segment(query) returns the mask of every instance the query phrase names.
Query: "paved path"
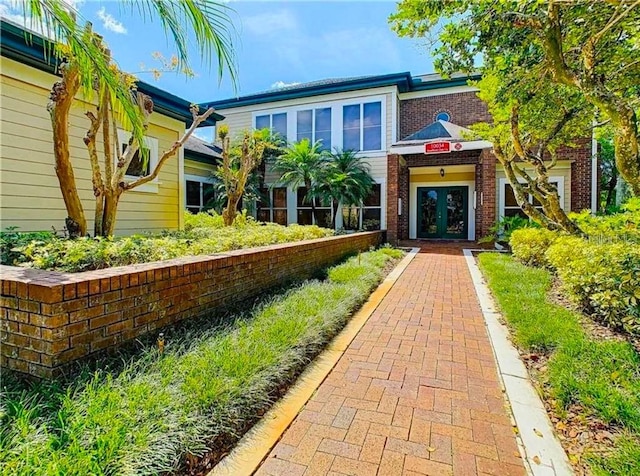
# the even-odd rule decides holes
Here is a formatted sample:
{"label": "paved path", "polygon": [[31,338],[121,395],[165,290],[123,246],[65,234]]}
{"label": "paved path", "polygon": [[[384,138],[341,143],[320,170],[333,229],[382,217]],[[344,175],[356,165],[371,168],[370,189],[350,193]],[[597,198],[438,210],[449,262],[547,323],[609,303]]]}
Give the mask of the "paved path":
{"label": "paved path", "polygon": [[297,417],[256,473],[260,475],[419,475],[526,475],[497,375],[496,365],[474,289],[460,246],[429,244],[415,257],[351,344],[336,366]]}

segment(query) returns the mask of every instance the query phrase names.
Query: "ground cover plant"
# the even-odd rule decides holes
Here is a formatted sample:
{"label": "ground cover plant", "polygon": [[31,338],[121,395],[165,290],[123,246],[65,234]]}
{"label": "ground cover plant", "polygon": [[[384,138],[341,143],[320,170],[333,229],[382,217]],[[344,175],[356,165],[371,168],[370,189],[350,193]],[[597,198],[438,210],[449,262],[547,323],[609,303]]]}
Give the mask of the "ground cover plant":
{"label": "ground cover plant", "polygon": [[0,244],[2,244],[2,264],[25,266],[58,271],[76,272],[162,260],[191,255],[205,255],[246,248],[332,236],[333,231],[315,226],[302,226],[296,225],[284,226],[272,223],[260,223],[245,215],[239,215],[233,226],[225,227],[222,217],[214,213],[202,213],[194,215],[185,212],[185,230],[149,235],[136,235],[124,237],[64,239],[51,234],[27,234],[23,237],[13,231],[0,234]]}
{"label": "ground cover plant", "polygon": [[[527,267],[508,255],[484,252],[479,257],[480,266],[513,334],[515,344],[526,355],[535,355],[535,361],[544,360],[538,368],[538,377],[548,404],[561,421],[555,425],[565,446],[569,447],[570,459],[580,470],[585,463],[591,473],[598,475],[621,475],[640,474],[640,356],[625,339],[599,339],[584,331],[579,314],[563,306],[549,302],[547,298],[552,282],[552,275],[546,270]],[[577,420],[596,438],[604,436],[600,444],[590,447],[584,455],[584,460],[580,460],[580,453],[572,452],[572,445],[583,433],[572,428]],[[582,412],[577,415],[576,406]]]}
{"label": "ground cover plant", "polygon": [[594,217],[585,213],[573,216],[586,235],[582,237],[571,236],[547,230],[531,228],[515,230],[512,234],[510,242],[514,256],[524,264],[548,268],[558,276],[565,294],[584,311],[606,325],[640,336],[640,199],[633,199],[624,208],[622,212],[607,216]]}
{"label": "ground cover plant", "polygon": [[0,474],[17,475],[155,474],[183,470],[187,461],[204,455],[212,443],[234,441],[271,405],[278,394],[344,325],[383,277],[389,266],[403,254],[398,250],[384,248],[362,254],[328,270],[325,280],[310,280],[266,300],[250,311],[231,319],[226,325],[195,330],[168,340],[164,353],[151,347],[118,371],[102,370],[71,382],[30,383],[11,378],[4,378],[0,411]]}

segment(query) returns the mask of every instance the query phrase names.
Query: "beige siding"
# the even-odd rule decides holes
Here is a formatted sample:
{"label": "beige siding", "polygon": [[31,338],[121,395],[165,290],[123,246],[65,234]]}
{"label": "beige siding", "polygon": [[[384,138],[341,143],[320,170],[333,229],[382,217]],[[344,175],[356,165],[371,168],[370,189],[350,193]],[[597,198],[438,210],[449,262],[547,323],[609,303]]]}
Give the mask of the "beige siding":
{"label": "beige siding", "polygon": [[[2,126],[0,133],[0,211],[2,219],[1,227],[18,226],[21,231],[60,229],[64,226],[65,210],[54,169],[51,125],[46,107],[50,86],[57,80],[54,76],[3,57],[0,63],[1,69],[0,84],[2,88],[0,107]],[[179,163],[177,155],[166,163],[158,177],[158,193],[135,191],[124,193],[119,206],[116,230],[117,234],[128,234],[146,230],[174,229],[178,227],[180,210],[179,199]],[[91,229],[95,207],[92,190],[90,167],[86,148],[82,140],[89,122],[84,115],[88,103],[78,101],[72,109],[70,120],[70,152],[79,191]],[[184,129],[184,125],[179,121],[156,114],[151,117],[148,136],[158,139],[159,154],[170,147]],[[102,145],[99,151],[102,158]]]}
{"label": "beige siding", "polygon": [[[550,177],[563,177],[564,185],[564,210],[568,211],[571,210],[571,162],[561,162],[559,161],[555,168],[550,171]],[[506,175],[502,166],[498,165],[496,173],[496,211],[499,215],[500,199],[500,179],[506,179]]]}

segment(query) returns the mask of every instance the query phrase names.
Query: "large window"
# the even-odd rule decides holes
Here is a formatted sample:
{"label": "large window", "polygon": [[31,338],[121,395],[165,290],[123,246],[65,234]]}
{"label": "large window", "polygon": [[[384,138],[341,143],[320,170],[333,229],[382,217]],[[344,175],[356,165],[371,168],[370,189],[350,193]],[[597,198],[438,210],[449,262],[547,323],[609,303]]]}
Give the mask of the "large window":
{"label": "large window", "polygon": [[359,229],[370,230],[377,230],[381,228],[382,206],[382,188],[381,184],[374,184],[370,193],[361,206],[343,207],[343,228],[346,230],[355,230]]}
{"label": "large window", "polygon": [[279,135],[283,140],[287,140],[287,113],[279,113],[277,114],[272,114],[260,115],[256,116],[255,121],[255,129],[262,129],[266,128]]}
{"label": "large window", "polygon": [[310,201],[305,200],[307,192],[306,187],[299,187],[297,190],[297,223],[301,225],[310,225],[315,224],[322,227],[329,228],[331,227],[332,217],[332,208],[329,203],[321,203],[317,201],[316,202],[317,221],[314,220]]}
{"label": "large window", "polygon": [[343,149],[348,150],[365,151],[382,150],[382,103],[379,101],[368,103],[343,106]]}
{"label": "large window", "polygon": [[261,189],[261,196],[264,197],[265,201],[261,200],[258,204],[257,216],[259,221],[277,223],[283,225],[287,225],[287,191],[286,187],[277,187],[270,189]]}
{"label": "large window", "polygon": [[321,141],[322,145],[322,150],[331,150],[332,145],[331,140],[331,108],[327,108],[303,110],[297,112],[297,141],[307,138],[312,142]]}
{"label": "large window", "polygon": [[192,176],[186,176],[186,209],[193,214],[213,208],[215,197],[214,187],[210,180],[205,177]]}
{"label": "large window", "polygon": [[[500,193],[499,208],[500,216],[507,217],[519,216],[527,219],[528,217],[518,204],[515,195],[514,191],[510,183],[505,179],[500,179]],[[550,177],[549,182],[557,187],[561,205],[564,209],[564,177]],[[542,206],[536,199],[531,196],[528,197],[529,202],[536,208],[542,211]]]}

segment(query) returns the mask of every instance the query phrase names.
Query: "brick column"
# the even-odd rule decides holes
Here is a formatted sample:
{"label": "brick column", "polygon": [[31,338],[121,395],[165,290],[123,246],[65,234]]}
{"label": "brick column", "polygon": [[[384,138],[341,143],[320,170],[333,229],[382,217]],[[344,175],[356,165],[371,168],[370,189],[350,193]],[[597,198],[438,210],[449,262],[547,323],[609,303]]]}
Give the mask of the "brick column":
{"label": "brick column", "polygon": [[[591,208],[592,169],[591,158],[591,141],[588,139],[581,139],[579,147],[571,149],[567,148],[562,150],[564,158],[565,156],[575,159],[571,166],[571,211],[577,212]],[[565,189],[569,186],[565,182]]]}
{"label": "brick column", "polygon": [[398,172],[398,195],[402,202],[402,207],[401,214],[398,218],[398,240],[405,240],[409,239],[409,217],[410,213],[409,204],[409,190],[410,176],[409,169],[402,160]]}
{"label": "brick column", "polygon": [[386,212],[387,228],[387,241],[392,244],[397,244],[398,238],[398,176],[400,165],[400,156],[391,153],[387,158],[387,208]]}
{"label": "brick column", "polygon": [[477,193],[476,212],[476,240],[488,234],[489,228],[496,220],[497,197],[496,194],[496,159],[490,149],[485,149],[481,152],[479,164],[476,167],[476,189]]}

